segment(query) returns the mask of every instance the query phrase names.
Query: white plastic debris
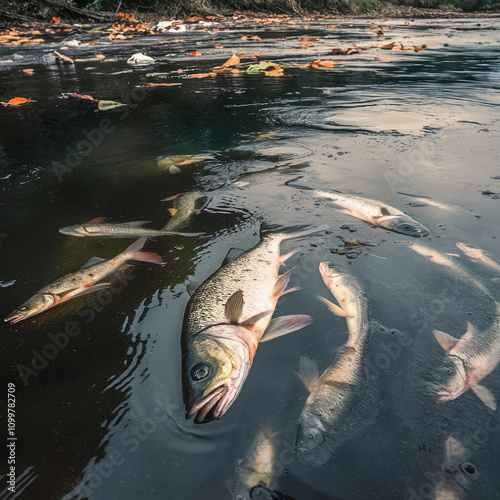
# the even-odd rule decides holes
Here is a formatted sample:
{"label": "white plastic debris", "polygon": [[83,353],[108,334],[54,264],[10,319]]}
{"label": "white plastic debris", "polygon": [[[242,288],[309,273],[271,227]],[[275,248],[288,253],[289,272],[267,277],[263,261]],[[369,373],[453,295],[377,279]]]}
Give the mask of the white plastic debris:
{"label": "white plastic debris", "polygon": [[151,57],[147,56],[142,53],[137,53],[133,55],[127,60],[127,64],[134,65],[148,65],[154,63],[155,60]]}

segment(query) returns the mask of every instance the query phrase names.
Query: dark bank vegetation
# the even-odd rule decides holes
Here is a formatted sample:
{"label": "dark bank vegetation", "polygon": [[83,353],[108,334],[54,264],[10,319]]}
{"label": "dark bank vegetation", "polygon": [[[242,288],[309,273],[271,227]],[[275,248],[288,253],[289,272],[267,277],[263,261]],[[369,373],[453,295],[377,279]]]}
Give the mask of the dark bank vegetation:
{"label": "dark bank vegetation", "polygon": [[303,15],[327,14],[367,14],[391,16],[435,17],[424,10],[420,12],[416,9],[439,9],[443,11],[461,13],[477,12],[481,13],[492,12],[500,12],[500,0],[35,0],[5,0],[0,7],[0,21],[31,21],[50,20],[55,17],[67,21],[84,19],[94,22],[107,22],[119,12],[131,12],[157,15],[166,18],[184,18],[195,15],[232,15],[236,10],[247,13]]}

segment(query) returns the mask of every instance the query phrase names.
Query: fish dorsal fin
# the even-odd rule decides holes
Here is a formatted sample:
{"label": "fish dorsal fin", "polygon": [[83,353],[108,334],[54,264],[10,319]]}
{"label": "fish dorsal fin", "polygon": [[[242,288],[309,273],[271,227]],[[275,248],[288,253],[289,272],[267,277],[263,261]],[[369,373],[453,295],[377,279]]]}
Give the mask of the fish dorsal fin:
{"label": "fish dorsal fin", "polygon": [[126,222],[121,224],[121,225],[129,227],[140,227],[151,222],[152,221],[133,221],[129,222]]}
{"label": "fish dorsal fin", "polygon": [[107,219],[104,217],[96,217],[86,222],[85,224],[101,223],[105,221]]}
{"label": "fish dorsal fin", "polygon": [[245,250],[238,248],[230,248],[222,264],[222,266],[229,264],[231,262],[240,256],[245,252]]}
{"label": "fish dorsal fin", "polygon": [[318,367],[316,362],[310,358],[303,355],[300,359],[298,375],[310,393],[312,393],[318,382],[319,378],[319,372]]}
{"label": "fish dorsal fin", "polygon": [[241,325],[248,329],[249,329],[259,321],[265,317],[273,313],[275,311],[272,309],[270,309],[257,314],[249,318],[248,319],[241,323]]}
{"label": "fish dorsal fin", "polygon": [[238,323],[241,317],[243,309],[244,304],[243,293],[240,289],[230,297],[226,303],[225,308],[225,316],[228,322],[233,323]]}
{"label": "fish dorsal fin", "polygon": [[486,406],[496,412],[497,407],[495,399],[491,391],[484,386],[479,384],[476,384],[471,387],[472,390],[477,396]]}
{"label": "fish dorsal fin", "polygon": [[339,306],[333,303],[327,299],[321,296],[317,296],[317,298],[323,302],[329,308],[332,313],[336,315],[341,317],[352,318],[352,316],[348,314]]}
{"label": "fish dorsal fin", "polygon": [[260,341],[260,343],[268,341],[298,330],[312,323],[313,321],[311,317],[307,315],[291,315],[287,316],[283,316],[273,319],[266,330]]}
{"label": "fish dorsal fin", "polygon": [[86,268],[104,261],[107,259],[97,257],[93,257],[89,259],[81,268],[82,269]]}
{"label": "fish dorsal fin", "polygon": [[462,336],[460,340],[463,341],[471,340],[474,336],[476,334],[476,330],[474,326],[469,322],[467,324],[467,329],[463,336]]}
{"label": "fish dorsal fin", "polygon": [[183,193],[178,193],[178,194],[170,196],[159,201],[172,201],[181,196],[182,196]]}
{"label": "fish dorsal fin", "polygon": [[173,208],[169,208],[168,211],[169,212],[171,216],[175,216],[175,215],[178,211],[178,209]]}
{"label": "fish dorsal fin", "polygon": [[434,330],[433,333],[436,339],[443,349],[448,352],[455,347],[459,340],[444,332],[438,330]]}

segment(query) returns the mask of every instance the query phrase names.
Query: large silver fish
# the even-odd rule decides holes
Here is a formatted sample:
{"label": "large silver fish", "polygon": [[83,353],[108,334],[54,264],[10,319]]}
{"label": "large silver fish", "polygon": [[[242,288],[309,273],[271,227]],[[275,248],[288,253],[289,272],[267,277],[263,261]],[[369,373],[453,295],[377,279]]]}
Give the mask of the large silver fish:
{"label": "large silver fish", "polygon": [[351,418],[348,413],[354,400],[365,384],[366,380],[362,371],[365,347],[369,331],[368,308],[367,300],[360,284],[355,277],[330,266],[328,262],[323,262],[318,266],[323,280],[340,305],[334,304],[320,296],[333,313],[346,318],[349,334],[348,340],[339,350],[337,359],[319,378],[316,364],[307,358],[302,358],[299,373],[310,393],[298,422],[298,428],[296,448],[300,458],[306,461],[312,461],[321,464],[327,461],[333,448],[337,445],[336,429],[347,419]]}
{"label": "large silver fish", "polygon": [[[461,242],[456,243],[456,245],[461,251],[471,259],[476,262],[478,262],[490,268],[500,274],[500,262],[497,260],[490,254],[484,250]],[[493,280],[498,281],[498,278],[493,278]]]}
{"label": "large silver fish", "polygon": [[176,231],[187,225],[194,216],[199,214],[204,207],[209,203],[210,199],[205,193],[193,191],[195,192],[182,193],[172,196],[166,198],[160,201],[173,201],[174,207],[169,209],[168,210],[172,217],[162,229],[169,231]]}
{"label": "large silver fish", "polygon": [[436,391],[440,402],[449,401],[457,398],[466,391],[470,389],[478,396],[485,405],[494,410],[497,406],[493,394],[485,387],[478,383],[497,366],[500,361],[500,303],[496,303],[496,316],[492,325],[486,331],[478,332],[469,322],[466,333],[459,339],[441,331],[434,329],[434,335],[436,339],[446,352],[448,376],[446,382]]}
{"label": "large silver fish", "polygon": [[127,261],[134,260],[164,265],[162,258],[156,253],[140,251],[146,242],[146,238],[141,238],[135,242],[122,252],[112,259],[106,260],[94,257],[80,270],[66,275],[40,290],[27,301],[6,317],[5,321],[13,324],[28,318],[69,300],[69,299],[106,288],[110,283],[97,283],[102,279],[114,272],[129,267]]}
{"label": "large silver fish", "polygon": [[249,371],[259,342],[263,342],[299,329],[311,323],[312,319],[305,315],[283,316],[270,321],[277,302],[282,295],[296,289],[286,290],[293,268],[279,277],[279,268],[295,251],[280,255],[280,245],[283,240],[306,235],[319,230],[315,229],[295,234],[275,234],[264,237],[258,245],[221,268],[205,281],[192,296],[186,308],[182,335],[184,400],[188,419],[197,414],[196,422],[202,422],[221,418],[235,400],[241,390]]}
{"label": "large silver fish", "polygon": [[314,190],[317,197],[330,199],[336,204],[342,207],[345,213],[364,221],[388,230],[415,237],[423,237],[429,234],[428,229],[405,213],[393,207],[378,201],[357,196],[321,190]]}
{"label": "large silver fish", "polygon": [[186,233],[169,230],[165,228],[158,230],[141,227],[151,221],[135,221],[123,223],[106,223],[104,217],[97,217],[83,224],[77,224],[59,229],[59,232],[66,235],[81,237],[108,237],[119,238],[160,237],[173,235],[192,236],[198,236],[204,233]]}

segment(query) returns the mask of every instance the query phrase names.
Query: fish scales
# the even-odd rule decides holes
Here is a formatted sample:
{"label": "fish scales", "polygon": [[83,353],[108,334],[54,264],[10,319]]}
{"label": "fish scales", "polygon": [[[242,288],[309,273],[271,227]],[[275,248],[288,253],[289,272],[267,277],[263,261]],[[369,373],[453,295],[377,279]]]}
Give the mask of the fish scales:
{"label": "fish scales", "polygon": [[[255,247],[220,269],[201,285],[192,296],[186,314],[186,334],[194,334],[212,325],[226,323],[225,310],[225,304],[232,295],[239,290],[244,291],[244,302],[242,318],[246,319],[269,309],[273,309],[276,302],[272,295],[280,265],[280,243],[282,239],[280,235],[267,236]],[[259,328],[262,334],[272,318],[270,314],[269,316],[260,320]],[[198,306],[203,303],[203,308]]]}

